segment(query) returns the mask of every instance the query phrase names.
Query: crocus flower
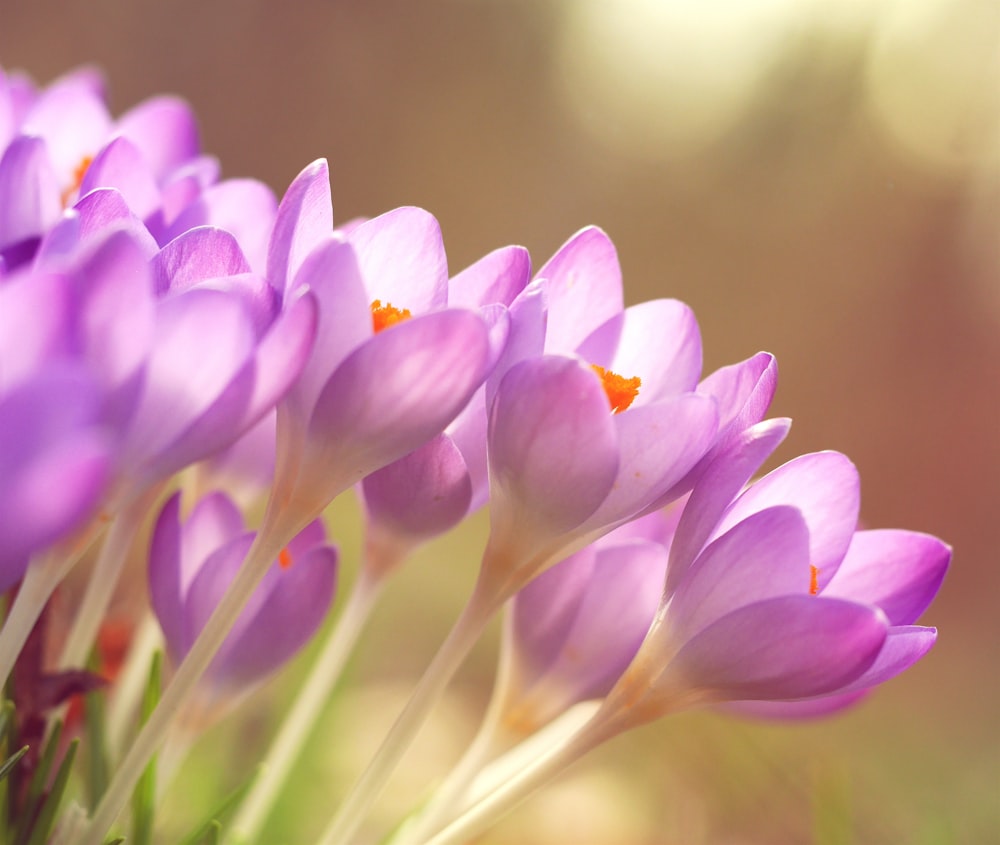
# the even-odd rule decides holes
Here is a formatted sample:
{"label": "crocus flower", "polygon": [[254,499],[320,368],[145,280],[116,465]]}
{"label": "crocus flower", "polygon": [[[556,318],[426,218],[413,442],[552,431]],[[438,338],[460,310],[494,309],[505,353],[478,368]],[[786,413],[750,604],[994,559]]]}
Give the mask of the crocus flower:
{"label": "crocus flower", "polygon": [[[410,547],[450,529],[469,513],[484,505],[488,495],[486,448],[486,387],[483,383],[465,407],[443,432],[404,457],[367,476],[361,486],[371,533],[382,537],[381,541]],[[522,247],[506,247],[492,252],[452,278],[448,285],[450,306],[473,309],[510,308],[510,335],[515,337],[520,330],[521,296],[530,275],[530,258]],[[510,361],[505,353],[491,375],[492,380]]]}
{"label": "crocus flower", "polygon": [[[678,561],[683,573],[668,586],[655,622],[637,656],[604,705],[615,717],[633,725],[682,707],[738,701],[786,702],[849,694],[885,681],[918,660],[933,644],[935,630],[911,625],[939,588],[950,554],[937,539],[908,532],[856,532],[859,487],[856,470],[845,457],[834,452],[800,456],[751,485],[719,514],[709,496],[692,495],[672,543],[671,566]],[[706,538],[684,525],[704,525],[703,508],[718,514]]]}
{"label": "crocus flower", "polygon": [[439,228],[433,217],[420,209],[402,208],[355,226],[346,239],[332,231],[328,173],[325,162],[316,162],[293,182],[279,207],[268,256],[268,280],[288,298],[308,289],[317,297],[320,312],[316,344],[302,374],[279,410],[279,443],[273,511],[291,526],[316,514],[341,491],[438,435],[466,404],[489,373],[503,339],[505,322],[501,314],[493,330],[484,318],[470,309],[447,308],[447,265]]}
{"label": "crocus flower", "polygon": [[518,593],[513,600],[503,645],[508,651],[506,676],[499,682],[504,694],[502,721],[507,730],[529,735],[578,702],[604,697],[632,661],[656,613],[663,589],[669,546],[680,509],[674,508],[669,516],[661,510],[627,524],[549,568]]}
{"label": "crocus flower", "polygon": [[[200,500],[185,521],[180,518],[180,494],[176,494],[165,504],[154,529],[149,558],[149,580],[152,605],[164,634],[170,657],[176,663],[182,660],[236,574],[255,536],[245,529],[240,511],[223,493],[214,493]],[[321,522],[310,523],[282,552],[250,598],[207,673],[214,685],[232,691],[240,691],[284,664],[310,639],[325,618],[333,599],[337,569],[337,551],[327,543]]]}

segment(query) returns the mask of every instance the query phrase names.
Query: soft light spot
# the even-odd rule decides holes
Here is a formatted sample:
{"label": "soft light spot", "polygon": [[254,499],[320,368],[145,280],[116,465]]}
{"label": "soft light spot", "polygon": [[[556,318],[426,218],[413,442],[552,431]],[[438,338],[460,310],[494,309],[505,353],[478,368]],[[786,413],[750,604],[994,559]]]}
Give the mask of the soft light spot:
{"label": "soft light spot", "polygon": [[819,570],[816,566],[810,565],[810,576],[809,595],[818,595],[818,582]]}
{"label": "soft light spot", "polygon": [[93,156],[84,156],[73,171],[71,183],[62,193],[61,197],[63,206],[69,206],[77,197],[84,178],[93,160]]}
{"label": "soft light spot", "polygon": [[641,385],[641,379],[637,377],[626,378],[618,374],[597,365],[591,365],[592,369],[596,372],[601,379],[603,387],[611,405],[612,413],[618,413],[625,410],[631,405],[638,393]]}
{"label": "soft light spot", "polygon": [[278,561],[281,568],[287,570],[293,565],[293,558],[291,553],[287,547],[281,550],[278,557]]}
{"label": "soft light spot", "polygon": [[411,317],[411,312],[407,309],[398,309],[388,303],[382,304],[381,300],[377,299],[372,302],[371,307],[373,323],[373,329],[376,334],[390,327]]}

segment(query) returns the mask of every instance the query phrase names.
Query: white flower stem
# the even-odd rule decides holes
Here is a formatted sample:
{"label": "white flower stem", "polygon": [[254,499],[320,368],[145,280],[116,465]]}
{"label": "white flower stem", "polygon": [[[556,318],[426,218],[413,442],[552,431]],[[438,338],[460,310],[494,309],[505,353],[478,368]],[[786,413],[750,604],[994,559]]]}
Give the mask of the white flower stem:
{"label": "white flower stem", "polygon": [[619,732],[610,721],[601,718],[603,713],[599,712],[578,731],[574,733],[565,741],[524,769],[475,804],[443,830],[426,841],[424,845],[459,845],[481,834],[534,792],[592,749]]}
{"label": "white flower stem", "polygon": [[109,698],[107,718],[107,748],[110,760],[115,761],[120,758],[127,733],[135,723],[140,701],[149,677],[151,661],[155,652],[162,644],[162,637],[158,624],[150,611],[146,611],[131,642],[125,662],[116,680]]}
{"label": "white flower stem", "polygon": [[345,800],[316,845],[347,845],[362,822],[449,682],[476,642],[498,606],[497,600],[480,589],[481,580],[470,600],[426,671],[378,750],[352,791]]}
{"label": "white flower stem", "polygon": [[299,692],[264,760],[259,776],[243,801],[229,831],[228,841],[253,842],[267,819],[292,767],[321,714],[381,590],[382,580],[369,578],[362,569],[341,615],[330,631],[304,685]]}
{"label": "white flower stem", "polygon": [[85,831],[78,841],[78,845],[101,845],[103,838],[127,802],[147,763],[165,739],[169,726],[208,667],[243,608],[283,546],[296,532],[266,530],[262,528],[236,577],[178,669],[156,708],[138,735],[122,762]]}
{"label": "white flower stem", "polygon": [[87,582],[85,592],[57,665],[58,669],[79,668],[85,666],[116,587],[131,544],[147,511],[155,497],[155,493],[149,492],[134,500],[114,517]]}
{"label": "white flower stem", "polygon": [[55,550],[51,550],[30,562],[15,599],[0,632],[0,690],[6,684],[18,657],[42,611],[58,585],[68,573],[79,557],[65,558]]}

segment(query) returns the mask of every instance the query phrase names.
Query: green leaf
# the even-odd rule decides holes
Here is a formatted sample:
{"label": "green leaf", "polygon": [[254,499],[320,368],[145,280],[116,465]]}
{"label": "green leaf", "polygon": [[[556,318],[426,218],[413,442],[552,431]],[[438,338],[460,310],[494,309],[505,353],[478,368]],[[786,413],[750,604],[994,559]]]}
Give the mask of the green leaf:
{"label": "green leaf", "polygon": [[28,845],[43,845],[47,842],[70,775],[72,764],[79,746],[79,739],[74,739],[70,744],[57,772],[51,790],[45,798],[34,824],[31,837],[28,841]]}
{"label": "green leaf", "polygon": [[[136,785],[132,799],[132,840],[135,845],[151,845],[154,819],[156,783],[156,754],[150,760]],[[144,693],[141,708],[140,723],[144,725],[160,700],[161,688],[162,652],[157,651],[153,656],[148,680]]]}
{"label": "green leaf", "polygon": [[0,781],[2,781],[13,769],[19,761],[29,750],[29,746],[25,745],[20,749],[5,760],[0,766]]}
{"label": "green leaf", "polygon": [[105,841],[104,845],[121,845],[126,841],[125,837],[121,836],[114,839],[110,839]]}
{"label": "green leaf", "polygon": [[200,845],[218,845],[221,841],[221,835],[222,825],[217,821],[213,821],[210,825],[208,830]]}
{"label": "green leaf", "polygon": [[34,828],[34,821],[39,814],[45,797],[44,793],[60,742],[63,728],[62,720],[58,720],[54,724],[51,732],[45,744],[40,761],[31,778],[19,816],[18,833],[14,840],[19,845],[28,842]]}
{"label": "green leaf", "polygon": [[0,745],[8,737],[7,735],[11,732],[15,724],[15,717],[14,703],[9,700],[5,700],[0,708]]}
{"label": "green leaf", "polygon": [[257,766],[246,781],[226,796],[202,824],[201,824],[181,842],[181,845],[205,845],[219,841],[211,838],[213,827],[218,827],[220,834],[222,827],[221,820],[226,819],[229,815],[242,801],[252,786],[262,767]]}
{"label": "green leaf", "polygon": [[[108,782],[108,768],[105,695],[103,689],[97,689],[84,696],[84,721],[86,760],[85,784],[88,808],[92,813],[105,793]],[[87,667],[96,673],[98,661],[95,651]]]}

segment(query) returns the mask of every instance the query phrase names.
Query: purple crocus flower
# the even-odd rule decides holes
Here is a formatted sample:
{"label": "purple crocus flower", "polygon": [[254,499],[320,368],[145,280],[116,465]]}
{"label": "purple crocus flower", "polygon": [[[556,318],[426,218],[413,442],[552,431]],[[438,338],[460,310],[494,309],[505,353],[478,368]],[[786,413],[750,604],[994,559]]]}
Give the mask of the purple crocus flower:
{"label": "purple crocus flower", "polygon": [[515,596],[505,632],[504,648],[508,650],[506,677],[500,683],[503,693],[503,724],[507,730],[529,735],[578,702],[605,697],[633,659],[655,615],[663,589],[669,546],[681,508],[675,507],[669,512],[657,511],[625,525],[546,570]]}
{"label": "purple crocus flower", "polygon": [[308,289],[318,298],[319,312],[318,340],[300,377],[279,410],[279,445],[272,519],[285,522],[284,533],[318,513],[333,498],[371,472],[399,458],[438,435],[461,410],[490,371],[505,333],[502,316],[494,330],[480,314],[465,308],[447,308],[448,276],[441,234],[435,219],[421,209],[403,208],[356,225],[346,238],[333,232],[327,166],[323,161],[311,165],[293,182],[280,204],[268,256],[268,280],[289,299]]}
{"label": "purple crocus flower", "polygon": [[720,509],[718,497],[701,481],[693,492],[675,533],[669,567],[678,566],[679,575],[668,572],[667,588],[656,619],[637,656],[607,700],[605,709],[630,725],[684,707],[737,701],[790,702],[853,694],[896,675],[924,655],[934,641],[935,630],[911,625],[938,590],[950,557],[949,549],[935,538],[908,532],[856,532],[859,484],[855,468],[843,455],[830,452],[802,456],[768,474]]}
{"label": "purple crocus flower", "polygon": [[[486,384],[480,386],[465,407],[443,432],[409,454],[366,477],[361,486],[371,534],[379,536],[381,542],[410,547],[450,529],[470,512],[482,506],[488,497],[486,446]],[[519,331],[520,304],[519,297],[530,277],[530,259],[523,247],[506,247],[492,252],[449,280],[449,306],[485,310],[497,320],[509,307],[511,336]],[[507,359],[505,354],[490,378],[495,378]]]}
{"label": "purple crocus flower", "polygon": [[7,77],[0,75],[0,150],[0,251],[8,270],[31,259],[41,238],[58,222],[64,209],[97,188],[117,188],[134,214],[159,232],[217,176],[217,169],[200,156],[197,126],[189,106],[174,97],[159,97],[140,104],[114,121],[108,113],[100,77],[90,71],[79,71],[61,78],[40,92],[16,88]]}
{"label": "purple crocus flower", "polygon": [[[182,660],[237,573],[253,541],[255,533],[246,531],[240,512],[227,496],[217,492],[200,500],[185,521],[180,516],[181,496],[176,493],[165,505],[155,525],[149,557],[149,580],[152,605],[164,634],[170,656],[176,664]],[[327,543],[321,521],[311,523],[286,546],[264,577],[228,635],[207,675],[215,686],[232,692],[241,691],[288,661],[317,631],[332,604],[337,572],[337,551]]]}

